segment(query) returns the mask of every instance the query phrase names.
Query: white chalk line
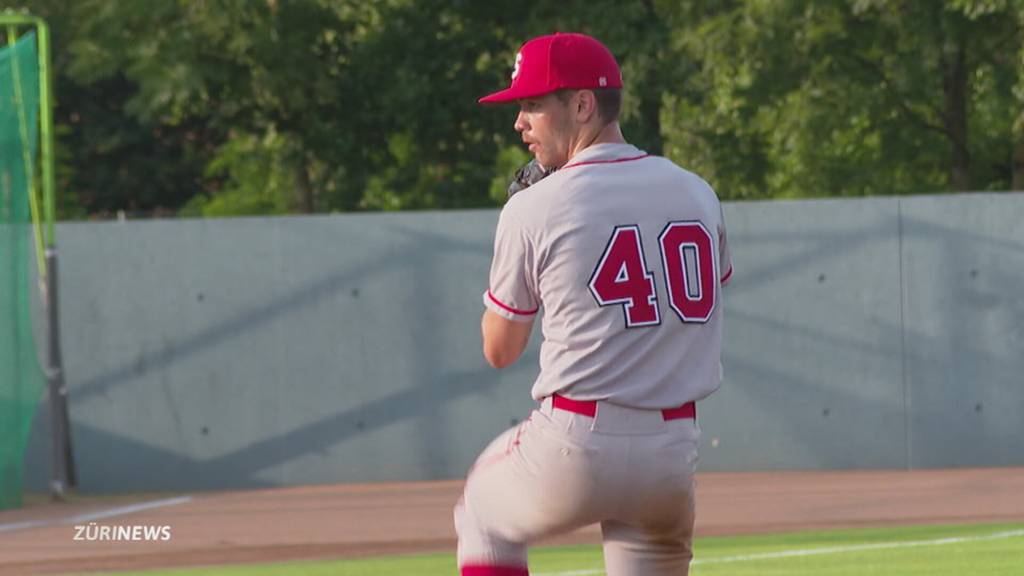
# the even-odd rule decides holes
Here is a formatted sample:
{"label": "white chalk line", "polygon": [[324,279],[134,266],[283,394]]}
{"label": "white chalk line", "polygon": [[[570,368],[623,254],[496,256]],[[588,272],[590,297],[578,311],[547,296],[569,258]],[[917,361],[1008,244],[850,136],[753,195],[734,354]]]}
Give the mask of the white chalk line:
{"label": "white chalk line", "polygon": [[[938,546],[1024,537],[1024,530],[1012,530],[979,536],[938,538],[940,539],[880,543],[788,550],[773,552],[711,558],[699,558],[692,561],[690,565],[702,565],[776,559],[880,550],[930,546]],[[562,572],[538,573],[533,576],[598,576],[606,574],[603,569],[591,569]]]}
{"label": "white chalk line", "polygon": [[0,524],[0,533],[26,529],[59,525],[80,524],[134,513],[147,510],[186,503],[192,500],[191,495],[135,504],[64,518],[18,522],[14,523]]}

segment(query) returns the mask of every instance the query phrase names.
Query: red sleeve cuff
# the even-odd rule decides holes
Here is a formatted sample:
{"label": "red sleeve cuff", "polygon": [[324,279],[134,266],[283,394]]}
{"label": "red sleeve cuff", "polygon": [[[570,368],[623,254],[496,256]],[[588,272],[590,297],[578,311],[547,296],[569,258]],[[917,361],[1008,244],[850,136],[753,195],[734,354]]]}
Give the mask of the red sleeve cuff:
{"label": "red sleeve cuff", "polygon": [[510,313],[517,315],[527,316],[536,314],[540,308],[535,308],[532,310],[523,310],[512,307],[502,302],[494,296],[492,292],[488,290],[486,295],[491,302],[502,309]]}

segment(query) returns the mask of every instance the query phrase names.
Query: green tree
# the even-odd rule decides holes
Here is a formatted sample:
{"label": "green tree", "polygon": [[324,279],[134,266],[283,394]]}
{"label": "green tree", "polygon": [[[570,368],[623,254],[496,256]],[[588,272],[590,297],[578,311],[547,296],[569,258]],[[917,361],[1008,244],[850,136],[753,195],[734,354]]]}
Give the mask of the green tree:
{"label": "green tree", "polygon": [[[1011,170],[1012,174],[1011,189],[1016,190],[1024,190],[1024,41],[1017,43],[1016,50],[1007,50],[1005,56],[1010,61],[1006,68],[1013,71],[1015,77],[1013,83],[1011,107],[1013,111],[1012,117],[1013,147],[1011,162]],[[1014,14],[1014,20],[1019,31],[1024,29],[1024,0],[1013,0],[1010,6]]]}
{"label": "green tree", "polygon": [[1010,89],[1018,66],[1006,55],[1018,53],[1021,42],[1019,20],[1006,2],[885,0],[769,1],[749,0],[678,10],[672,27],[680,54],[697,62],[694,92],[669,93],[665,113],[670,155],[709,174],[725,197],[778,197],[813,195],[855,195],[1007,188],[1011,179],[1011,118],[1017,116]]}
{"label": "green tree", "polygon": [[291,211],[440,208],[494,205],[490,190],[497,166],[504,174],[520,145],[511,127],[514,111],[480,108],[475,98],[506,84],[514,53],[525,38],[555,30],[581,30],[603,37],[620,56],[629,88],[624,117],[633,139],[653,152],[661,152],[660,86],[674,77],[657,52],[667,35],[650,2],[573,2],[557,8],[546,2],[384,1],[371,3],[310,0],[290,2],[227,0],[196,2],[157,0],[143,4],[84,0],[71,4],[48,0],[66,27],[63,74],[68,81],[67,114],[74,146],[88,151],[93,170],[77,170],[76,182],[90,210],[150,210],[159,205],[191,215]]}

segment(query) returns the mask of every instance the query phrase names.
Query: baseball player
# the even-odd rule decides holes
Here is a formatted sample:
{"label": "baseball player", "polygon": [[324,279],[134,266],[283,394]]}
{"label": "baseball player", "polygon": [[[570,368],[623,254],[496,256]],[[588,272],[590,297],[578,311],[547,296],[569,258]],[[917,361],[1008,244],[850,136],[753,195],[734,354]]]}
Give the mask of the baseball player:
{"label": "baseball player", "polygon": [[463,496],[455,509],[459,568],[463,576],[527,576],[527,545],[540,538],[599,522],[603,532],[605,565],[608,576],[687,575],[694,523],[694,484],[699,436],[695,403],[716,391],[721,381],[722,287],[732,272],[720,203],[708,183],[666,159],[647,154],[624,141],[618,122],[622,80],[615,57],[598,41],[582,34],[556,34],[528,40],[518,52],[510,88],[479,99],[484,103],[517,102],[520,108],[514,126],[536,159],[532,185],[515,185],[498,222],[482,327],[484,356],[497,369],[515,362],[525,348],[536,316],[542,315],[541,371],[531,391],[539,406],[526,421],[496,438],[470,470]]}

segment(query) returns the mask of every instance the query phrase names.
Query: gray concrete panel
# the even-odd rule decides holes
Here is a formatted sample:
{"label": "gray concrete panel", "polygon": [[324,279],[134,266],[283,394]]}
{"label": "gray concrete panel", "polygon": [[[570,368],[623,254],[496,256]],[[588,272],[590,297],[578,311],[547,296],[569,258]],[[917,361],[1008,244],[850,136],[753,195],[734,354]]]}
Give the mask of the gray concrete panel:
{"label": "gray concrete panel", "polygon": [[910,401],[911,467],[940,467],[1024,465],[1024,241],[1024,202],[1020,194],[974,194],[950,197],[909,198],[902,203],[904,290],[906,316],[907,376]]}
{"label": "gray concrete panel", "polygon": [[759,202],[727,205],[725,214],[736,273],[727,289],[723,388],[700,407],[703,440],[702,468],[720,470],[817,468],[902,467],[904,460],[905,428],[901,366],[898,218],[895,199],[876,199],[853,202],[832,200],[792,202]]}

